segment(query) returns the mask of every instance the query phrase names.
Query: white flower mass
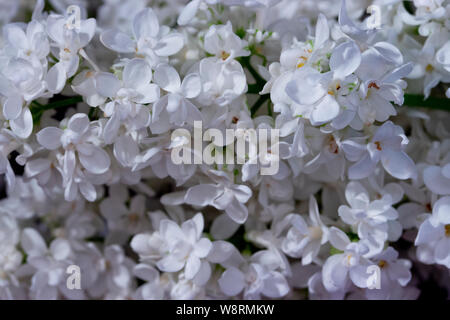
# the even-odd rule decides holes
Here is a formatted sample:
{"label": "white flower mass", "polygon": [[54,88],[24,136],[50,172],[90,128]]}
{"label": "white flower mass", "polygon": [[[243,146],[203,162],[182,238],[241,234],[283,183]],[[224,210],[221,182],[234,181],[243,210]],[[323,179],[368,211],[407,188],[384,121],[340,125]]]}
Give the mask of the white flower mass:
{"label": "white flower mass", "polygon": [[[426,294],[424,283],[430,282],[450,293],[450,0],[100,0],[0,1],[0,249],[0,299],[416,299]],[[247,132],[257,129],[279,130],[279,141],[274,145],[266,135],[269,154],[237,154],[227,163],[174,163],[173,151],[197,155],[189,142],[195,131],[194,122],[223,133],[229,129]],[[216,157],[231,154],[236,136],[230,141],[213,140],[205,150]],[[263,175],[255,159],[277,161],[276,174]],[[70,270],[80,270],[74,286]]]}

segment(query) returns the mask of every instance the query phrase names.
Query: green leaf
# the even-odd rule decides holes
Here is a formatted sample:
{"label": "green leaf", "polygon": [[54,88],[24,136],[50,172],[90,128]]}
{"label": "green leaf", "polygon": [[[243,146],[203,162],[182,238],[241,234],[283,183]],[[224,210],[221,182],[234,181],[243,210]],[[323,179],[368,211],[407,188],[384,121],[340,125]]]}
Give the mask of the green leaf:
{"label": "green leaf", "polygon": [[436,109],[441,110],[450,111],[450,99],[447,98],[429,97],[426,100],[423,95],[409,94],[405,94],[404,97],[404,105],[411,107],[422,107],[432,109]]}

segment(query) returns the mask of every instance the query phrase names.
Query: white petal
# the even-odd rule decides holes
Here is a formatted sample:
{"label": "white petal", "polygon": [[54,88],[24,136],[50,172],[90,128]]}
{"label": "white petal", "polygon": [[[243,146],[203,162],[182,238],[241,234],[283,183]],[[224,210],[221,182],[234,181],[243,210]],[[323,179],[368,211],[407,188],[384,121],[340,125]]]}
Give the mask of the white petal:
{"label": "white petal", "polygon": [[185,270],[185,277],[188,279],[193,279],[196,275],[200,269],[201,265],[201,262],[199,258],[194,255],[190,255],[186,263]]}
{"label": "white petal", "polygon": [[79,29],[78,35],[80,39],[80,46],[84,47],[85,46],[90,42],[95,34],[96,28],[96,19],[92,18],[88,18],[90,19],[82,20],[80,23],[80,31]]}
{"label": "white petal", "polygon": [[8,24],[3,27],[4,40],[6,40],[10,44],[20,49],[26,49],[26,47],[28,40],[26,36],[24,31],[18,26],[20,25],[12,24]]}
{"label": "white petal", "polygon": [[106,151],[97,146],[93,146],[92,150],[92,154],[88,155],[82,154],[83,153],[78,153],[79,160],[85,169],[90,172],[96,174],[100,174],[104,173],[109,169],[110,165],[110,159]]}
{"label": "white petal", "polygon": [[264,279],[264,286],[262,291],[263,292],[261,293],[270,298],[279,298],[284,296],[289,292],[290,288],[285,277],[278,272],[271,272],[269,276],[268,277]]}
{"label": "white petal", "polygon": [[196,244],[194,250],[195,255],[200,258],[202,258],[206,257],[209,253],[212,247],[212,244],[210,240],[206,238],[201,238]]}
{"label": "white petal", "polygon": [[361,52],[359,48],[354,41],[348,41],[339,45],[334,49],[332,54],[330,58],[330,68],[334,73],[334,77],[338,79],[343,79],[347,76],[354,72],[359,66],[361,62]]}
{"label": "white petal", "polygon": [[439,232],[439,228],[443,229],[442,226],[438,227],[435,227],[431,224],[430,219],[426,219],[420,226],[417,236],[415,240],[415,244],[416,246],[424,244],[430,244],[441,238],[442,232]]}
{"label": "white petal", "polygon": [[357,286],[361,288],[365,288],[368,286],[369,278],[371,275],[371,273],[367,272],[367,266],[359,265],[350,269],[349,274],[350,277],[353,283]]}
{"label": "white petal", "polygon": [[199,8],[200,4],[200,0],[193,0],[188,3],[182,10],[177,20],[177,23],[182,26],[188,24],[195,16]]}
{"label": "white petal", "polygon": [[322,100],[315,106],[313,111],[311,115],[311,121],[313,125],[323,124],[332,120],[338,116],[340,109],[339,105],[334,98],[330,94],[326,94]]}
{"label": "white petal", "polygon": [[144,280],[148,282],[152,282],[158,279],[159,277],[159,272],[153,267],[149,265],[142,263],[140,263],[134,267],[134,275],[140,279]]}
{"label": "white petal", "polygon": [[158,261],[156,265],[161,271],[168,272],[175,272],[179,271],[183,268],[185,263],[183,261],[176,259],[171,255],[170,255]]}
{"label": "white petal", "polygon": [[103,137],[106,144],[110,144],[114,142],[117,137],[118,131],[120,127],[121,122],[120,121],[120,116],[118,112],[115,112],[111,118],[110,117],[104,128],[103,133]]}
{"label": "white petal", "polygon": [[444,237],[436,244],[435,251],[435,258],[437,263],[444,265],[448,268],[450,267],[450,240],[448,237]]}
{"label": "white petal", "polygon": [[200,184],[189,188],[185,196],[185,203],[198,206],[204,206],[208,205],[219,195],[220,189],[215,186],[216,185],[210,184]]}
{"label": "white petal", "polygon": [[50,251],[53,257],[57,260],[63,260],[69,257],[71,250],[68,240],[62,239],[63,238],[58,238],[53,241],[52,242],[50,246]]}
{"label": "white petal", "polygon": [[204,219],[202,213],[198,213],[191,219],[195,225],[196,233],[196,239],[198,239],[200,238],[203,231],[204,225]]}
{"label": "white petal", "polygon": [[114,155],[119,162],[121,164],[125,167],[132,167],[134,163],[135,158],[139,153],[139,149],[136,143],[129,135],[124,135],[119,137],[116,141],[114,145]]}
{"label": "white petal", "polygon": [[160,98],[160,89],[158,85],[152,83],[141,87],[137,90],[140,94],[141,95],[136,98],[134,98],[133,102],[144,104],[152,103],[156,101]]}
{"label": "white petal", "polygon": [[104,46],[111,50],[122,53],[129,53],[134,52],[135,48],[135,44],[129,35],[120,31],[114,30],[107,30],[100,35],[100,40]]}
{"label": "white petal", "polygon": [[47,149],[51,150],[55,150],[61,146],[61,142],[60,140],[63,133],[63,130],[60,129],[56,127],[46,127],[37,133],[36,136],[38,143]]}
{"label": "white petal", "polygon": [[207,283],[211,276],[212,271],[211,268],[210,264],[206,261],[201,261],[201,265],[199,270],[193,280],[194,283],[199,286],[203,286]]}
{"label": "white petal", "polygon": [[234,195],[238,201],[242,203],[246,203],[250,198],[252,196],[252,192],[250,188],[248,186],[244,185],[233,186],[233,191]]}
{"label": "white petal", "polygon": [[342,251],[346,249],[346,248],[350,243],[350,241],[347,235],[341,230],[335,227],[331,227],[329,230],[329,240],[332,245],[336,248]]}
{"label": "white petal", "polygon": [[133,28],[134,34],[136,39],[139,39],[149,37],[156,37],[159,32],[159,24],[157,16],[151,8],[145,8],[136,15],[133,22]]}
{"label": "white petal", "polygon": [[315,32],[315,36],[314,47],[315,49],[319,49],[329,38],[330,33],[328,24],[327,19],[322,13],[320,13],[317,20]]}
{"label": "white petal", "polygon": [[103,45],[111,50],[121,53],[130,53],[135,52],[135,42],[131,38],[131,37],[124,33],[120,31],[114,30],[107,30],[100,35],[100,39]]}
{"label": "white petal", "polygon": [[183,37],[180,33],[174,32],[163,37],[158,43],[155,49],[155,53],[160,56],[164,57],[173,55],[180,51],[183,48],[184,44],[184,39]]}
{"label": "white petal", "polygon": [[345,266],[342,260],[344,256],[341,254],[336,254],[329,257],[325,263],[322,270],[322,276],[323,284],[327,291],[334,292],[339,290],[344,289],[347,279],[348,274],[348,270]]}
{"label": "white petal", "polygon": [[436,166],[428,166],[424,171],[423,176],[424,182],[427,188],[434,193],[441,195],[445,195],[450,194],[450,179],[449,179],[442,175],[440,167]]}
{"label": "white petal", "polygon": [[10,120],[10,126],[13,132],[19,137],[23,139],[27,138],[31,135],[33,128],[33,120],[32,115],[29,109],[27,108],[23,108],[21,113],[19,117],[13,120]]}
{"label": "white petal", "polygon": [[152,71],[148,63],[143,59],[139,59],[135,58],[128,62],[123,71],[123,79],[125,87],[130,88],[136,89],[145,85],[149,84],[152,78]]}
{"label": "white petal", "polygon": [[67,80],[66,71],[62,63],[56,63],[48,72],[46,78],[47,86],[49,91],[53,93],[57,93],[61,92],[65,85],[66,81]]}
{"label": "white petal", "polygon": [[184,96],[187,98],[191,99],[196,97],[201,93],[202,87],[200,76],[197,74],[192,73],[192,74],[187,75],[184,79],[181,86],[181,90]]}
{"label": "white petal", "polygon": [[27,228],[23,230],[21,238],[21,245],[24,250],[30,257],[41,256],[45,254],[47,250],[47,247],[44,240],[40,234],[34,229],[30,228]]}
{"label": "white petal", "polygon": [[155,71],[154,78],[154,82],[158,84],[164,90],[169,92],[174,93],[178,92],[181,86],[181,81],[177,71],[171,66],[166,64],[160,64]]}
{"label": "white petal", "polygon": [[182,231],[180,227],[173,221],[168,219],[165,219],[160,221],[159,231],[161,235],[164,239],[170,243],[171,242],[175,241],[175,242],[179,239],[184,236]]}
{"label": "white petal", "polygon": [[3,113],[4,117],[8,120],[17,119],[21,113],[22,111],[23,101],[21,97],[16,95],[15,95],[8,97],[5,102],[3,108]]}
{"label": "white petal", "polygon": [[51,160],[42,158],[38,158],[28,161],[25,166],[25,172],[26,176],[31,178],[49,169],[51,164]]}
{"label": "white petal", "polygon": [[[168,112],[173,113],[177,111],[178,111],[174,116],[182,115],[183,109],[179,108],[180,106],[182,97],[180,95],[176,94],[168,94],[168,98],[167,109]],[[182,116],[181,116],[180,118],[186,118]],[[182,121],[183,120],[179,121],[182,122]]]}
{"label": "white petal", "polygon": [[87,201],[91,202],[95,201],[97,197],[97,193],[95,187],[91,184],[93,183],[86,182],[82,182],[79,184],[79,188],[80,192],[84,197]]}
{"label": "white petal", "polygon": [[71,117],[67,125],[68,129],[79,134],[81,134],[85,133],[88,129],[90,124],[89,119],[87,115],[82,113],[77,113]]}
{"label": "white petal", "polygon": [[447,196],[440,199],[436,202],[435,203],[433,207],[433,216],[434,216],[438,219],[441,224],[445,224],[446,225],[450,224],[450,197]]}
{"label": "white petal", "polygon": [[416,168],[414,163],[410,157],[406,153],[402,151],[396,151],[389,148],[384,148],[381,155],[381,159],[383,166],[388,173],[395,177],[399,179],[408,179],[416,176]]}
{"label": "white petal", "polygon": [[[71,178],[75,169],[76,163],[76,158],[74,150],[70,149],[65,151],[63,162],[63,167],[64,175],[65,175],[69,178]],[[72,188],[73,186],[69,187]]]}
{"label": "white petal", "polygon": [[220,215],[213,221],[210,232],[214,239],[227,239],[233,235],[238,229],[240,225],[232,220],[226,213]]}
{"label": "white petal", "polygon": [[116,77],[116,76],[110,73],[105,72],[101,72],[96,75],[95,80],[95,85],[98,93],[104,97],[114,97],[121,86],[120,82]]}
{"label": "white petal", "polygon": [[369,154],[367,153],[363,158],[349,168],[348,173],[348,177],[353,180],[362,179],[369,176],[374,170],[377,163],[371,160]]}
{"label": "white petal", "polygon": [[226,207],[225,211],[232,220],[237,223],[242,224],[247,220],[248,214],[248,210],[246,206],[241,203],[235,198],[233,198],[233,201]]}
{"label": "white petal", "polygon": [[297,71],[294,75],[295,79],[287,83],[285,90],[287,95],[293,100],[297,103],[303,105],[310,105],[315,103],[326,94],[326,90],[325,90],[320,82],[321,75],[317,71],[313,70],[314,71]]}
{"label": "white petal", "polygon": [[236,250],[236,249],[231,243],[227,241],[223,241],[219,240],[220,241],[214,241],[212,244],[212,248],[209,253],[207,259],[209,261],[213,263],[221,263],[227,260]]}
{"label": "white petal", "polygon": [[245,277],[243,273],[237,268],[231,267],[226,270],[221,276],[218,282],[221,289],[226,295],[231,296],[235,296],[239,294],[243,290],[245,281]]}
{"label": "white petal", "polygon": [[[66,201],[71,202],[75,200],[77,198],[78,194],[78,185],[71,179],[65,188],[64,193],[64,197]],[[67,155],[67,152],[66,153]]]}
{"label": "white petal", "polygon": [[395,46],[394,45],[387,42],[378,42],[372,47],[374,48],[380,53],[382,57],[394,65],[401,65],[403,62],[403,56],[399,49]]}

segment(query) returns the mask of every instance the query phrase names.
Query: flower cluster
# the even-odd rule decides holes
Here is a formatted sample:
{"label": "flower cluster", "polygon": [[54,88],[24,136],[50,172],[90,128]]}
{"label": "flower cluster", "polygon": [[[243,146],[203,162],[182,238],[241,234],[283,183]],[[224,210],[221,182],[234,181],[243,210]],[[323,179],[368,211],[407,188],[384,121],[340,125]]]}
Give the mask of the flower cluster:
{"label": "flower cluster", "polygon": [[[0,299],[417,299],[421,283],[431,279],[450,290],[450,0],[313,0],[126,0],[103,0],[97,6],[85,0],[37,1],[31,6],[18,1],[0,0],[0,174],[5,195],[0,201]],[[197,157],[190,140],[199,121],[205,129],[226,133],[230,129],[241,132],[230,141],[210,138],[206,151],[215,156],[230,156],[238,161],[175,163],[172,156],[175,150]],[[279,130],[279,140],[275,143],[267,136],[258,135],[268,146],[268,153],[234,154],[234,140],[256,129]],[[256,159],[277,163],[278,172],[264,176]],[[77,288],[70,287],[68,270],[75,265],[81,271]],[[182,128],[187,135],[174,135]]]}

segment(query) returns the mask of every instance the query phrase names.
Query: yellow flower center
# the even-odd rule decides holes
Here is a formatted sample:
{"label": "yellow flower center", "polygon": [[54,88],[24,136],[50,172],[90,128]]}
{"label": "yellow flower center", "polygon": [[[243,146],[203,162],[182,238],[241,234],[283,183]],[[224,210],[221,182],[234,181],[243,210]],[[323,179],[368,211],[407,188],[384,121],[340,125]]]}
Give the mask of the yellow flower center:
{"label": "yellow flower center", "polygon": [[317,227],[309,227],[309,229],[310,237],[314,239],[321,239],[323,233],[320,227],[316,226]]}
{"label": "yellow flower center", "polygon": [[445,225],[445,233],[446,237],[450,237],[450,224],[446,224],[448,225]]}
{"label": "yellow flower center", "polygon": [[222,51],[221,54],[221,58],[224,62],[230,55],[230,54],[224,51]]}
{"label": "yellow flower center", "polygon": [[382,150],[381,143],[379,141],[375,141],[374,143],[376,146],[377,150],[381,151]]}

